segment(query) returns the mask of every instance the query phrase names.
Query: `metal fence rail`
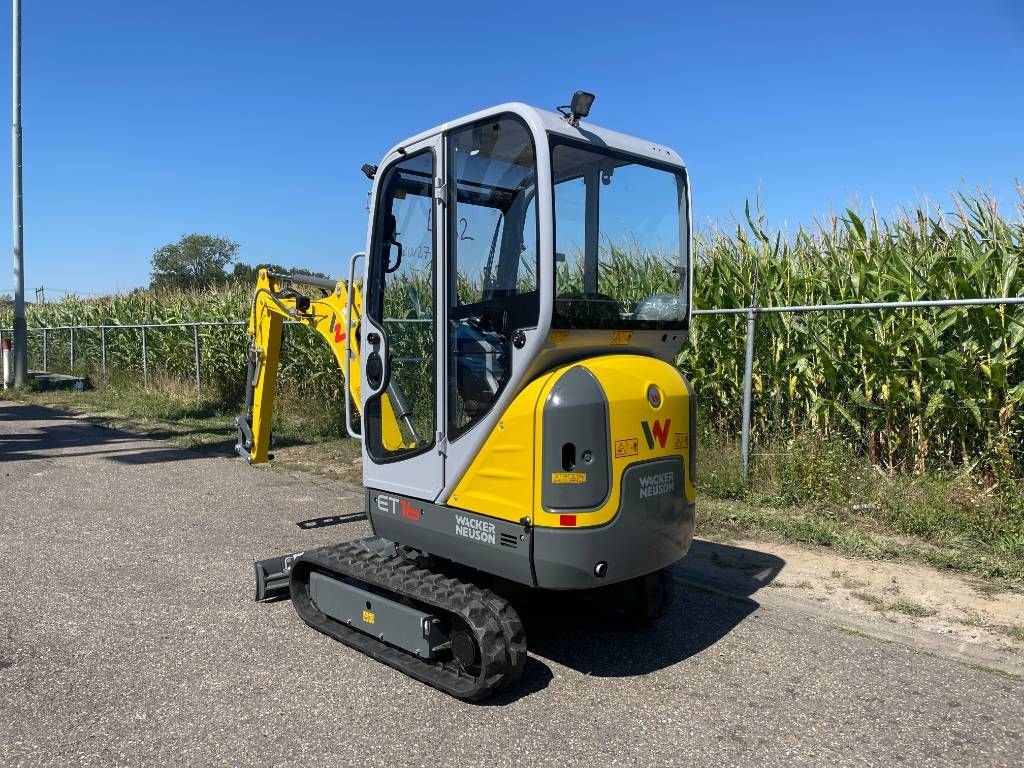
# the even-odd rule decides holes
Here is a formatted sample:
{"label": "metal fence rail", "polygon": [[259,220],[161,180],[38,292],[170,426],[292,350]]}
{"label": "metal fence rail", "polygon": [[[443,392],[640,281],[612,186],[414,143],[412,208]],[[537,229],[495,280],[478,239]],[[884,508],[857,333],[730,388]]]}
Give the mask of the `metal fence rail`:
{"label": "metal fence rail", "polygon": [[[141,339],[141,360],[144,386],[149,387],[149,372],[147,348],[147,331],[153,329],[163,330],[173,328],[192,328],[194,349],[194,375],[197,397],[201,390],[201,379],[199,329],[203,327],[225,327],[246,326],[248,321],[196,321],[194,322],[181,322],[146,324],[68,325],[37,327],[29,327],[27,332],[41,334],[42,370],[49,371],[48,350],[50,334],[54,332],[67,332],[69,336],[69,364],[73,373],[75,362],[75,340],[76,332],[87,331],[100,331],[100,348],[101,370],[105,375],[107,369],[107,330],[139,330]],[[0,328],[0,341],[4,334],[12,332],[12,328]]]}
{"label": "metal fence rail", "polygon": [[765,307],[754,306],[754,300],[748,308],[695,309],[692,314],[699,316],[730,315],[745,315],[747,323],[743,392],[743,403],[741,433],[741,472],[742,480],[745,486],[749,476],[749,450],[752,401],[752,385],[756,324],[757,314],[796,314],[826,312],[878,311],[926,308],[967,308],[989,306],[1024,305],[1024,297],[997,297],[992,298],[954,299],[884,302],[873,302]]}
{"label": "metal fence rail", "polygon": [[[741,436],[741,471],[743,482],[747,481],[749,469],[749,451],[752,402],[752,387],[757,315],[763,314],[798,314],[828,312],[851,312],[938,308],[972,308],[988,306],[1024,305],[1024,297],[1006,297],[828,304],[760,307],[755,305],[757,288],[750,307],[734,308],[694,309],[693,314],[698,317],[745,315],[747,322],[743,390],[743,402]],[[29,333],[42,333],[43,370],[47,370],[47,346],[49,332],[67,331],[70,336],[70,363],[73,369],[75,360],[74,341],[76,331],[99,330],[101,335],[101,370],[106,373],[106,331],[113,329],[122,330],[139,329],[141,336],[141,354],[144,386],[148,386],[147,330],[192,327],[193,332],[195,385],[198,396],[200,392],[200,377],[199,328],[205,327],[247,326],[247,321],[197,321],[153,324],[68,325],[28,328]],[[427,319],[384,318],[386,322],[399,323],[431,322]],[[12,328],[0,328],[0,338],[12,332]]]}
{"label": "metal fence rail", "polygon": [[[197,397],[201,394],[201,373],[199,329],[205,327],[230,327],[247,326],[249,321],[195,321],[188,322],[117,324],[90,325],[86,324],[28,327],[27,332],[41,334],[42,370],[48,372],[48,344],[51,332],[67,332],[69,336],[69,365],[73,373],[75,362],[75,340],[76,332],[87,331],[100,331],[100,343],[101,372],[105,374],[107,370],[107,330],[139,330],[141,339],[141,362],[144,386],[149,387],[149,370],[147,348],[147,331],[177,328],[192,328],[192,335],[194,351],[194,378]],[[427,319],[384,318],[387,323],[410,323],[431,322]],[[12,334],[12,327],[0,328],[0,342],[5,334]],[[298,325],[302,324],[292,320],[285,320],[284,325]]]}

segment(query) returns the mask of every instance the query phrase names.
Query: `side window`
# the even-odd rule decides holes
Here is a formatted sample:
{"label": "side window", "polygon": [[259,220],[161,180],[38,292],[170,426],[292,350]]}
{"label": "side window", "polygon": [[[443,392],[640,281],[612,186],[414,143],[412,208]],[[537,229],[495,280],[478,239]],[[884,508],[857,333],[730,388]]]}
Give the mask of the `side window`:
{"label": "side window", "polygon": [[586,209],[586,188],[582,176],[555,183],[554,190],[555,209],[557,213],[555,232],[555,260],[556,282],[559,297],[584,292],[585,215]]}
{"label": "side window", "polygon": [[374,459],[388,460],[420,452],[433,444],[435,432],[435,410],[434,300],[435,294],[433,185],[434,161],[431,151],[423,151],[387,169],[379,195],[371,258],[371,284],[368,292],[367,313],[386,330],[389,352],[389,383],[384,395],[368,403],[365,416],[368,450]]}
{"label": "side window", "polygon": [[530,131],[524,123],[513,117],[499,117],[449,134],[449,161],[452,202],[449,206],[448,291],[449,358],[448,405],[450,438],[456,438],[490,409],[511,376],[511,335],[516,329],[535,326],[538,321],[536,175],[535,150]]}

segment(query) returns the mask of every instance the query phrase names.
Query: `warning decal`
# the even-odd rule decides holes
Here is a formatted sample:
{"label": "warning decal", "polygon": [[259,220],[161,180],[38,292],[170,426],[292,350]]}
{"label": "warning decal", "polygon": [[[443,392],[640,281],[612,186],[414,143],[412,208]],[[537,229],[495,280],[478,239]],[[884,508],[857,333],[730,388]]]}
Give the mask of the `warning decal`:
{"label": "warning decal", "polygon": [[614,444],[614,454],[615,458],[620,458],[638,455],[638,438],[630,438],[622,440],[616,440]]}

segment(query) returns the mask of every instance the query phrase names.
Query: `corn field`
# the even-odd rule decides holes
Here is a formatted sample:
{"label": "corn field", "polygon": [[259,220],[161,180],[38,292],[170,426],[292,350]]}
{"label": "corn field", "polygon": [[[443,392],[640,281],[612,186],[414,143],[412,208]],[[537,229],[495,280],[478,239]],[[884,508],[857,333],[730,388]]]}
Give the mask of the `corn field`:
{"label": "corn field", "polygon": [[[755,348],[753,436],[764,445],[808,432],[844,439],[889,471],[917,473],[929,468],[965,467],[1000,480],[1024,475],[1024,306],[990,307],[759,316]],[[951,212],[912,211],[889,220],[848,211],[788,235],[768,230],[762,215],[751,211],[733,230],[702,231],[695,239],[695,306],[702,308],[749,306],[755,286],[757,306],[1009,296],[1021,295],[1024,278],[1018,269],[1024,252],[1024,194],[1012,219],[1001,216],[993,202],[983,195],[959,195]],[[95,300],[70,299],[28,308],[29,326],[238,321],[247,319],[251,294],[246,286],[193,294],[134,293]],[[742,396],[745,320],[734,315],[695,318],[689,344],[676,361],[697,387],[703,427],[716,435],[738,435]],[[245,327],[200,327],[200,359],[204,385],[232,408],[241,397],[244,374]],[[281,381],[328,401],[341,393],[341,376],[325,344],[305,328],[288,328]],[[643,268],[623,248],[602,263],[601,290],[623,299],[639,299],[662,290],[672,277],[670,265],[649,254],[639,254]],[[147,346],[150,375],[191,380],[194,374],[192,327],[148,331]],[[140,330],[112,329],[106,331],[107,367],[115,378],[141,381]],[[95,373],[100,363],[99,332],[81,330],[75,337],[75,373]],[[48,365],[54,371],[70,370],[68,331],[48,334]],[[41,335],[31,333],[30,366],[41,365]],[[10,308],[0,313],[0,325],[10,327]],[[396,306],[394,317],[409,315]]]}
{"label": "corn field", "polygon": [[[1024,462],[1024,306],[987,307],[759,316],[754,373],[754,433],[763,440],[794,435],[809,427],[820,434],[845,436],[876,462],[893,471],[922,471],[927,467],[981,463],[983,472],[1019,474]],[[1024,251],[1024,219],[1002,219],[992,201],[982,196],[958,196],[954,214],[930,214],[920,209],[892,221],[863,220],[851,211],[788,239],[764,230],[763,220],[748,215],[746,225],[730,233],[701,237],[694,294],[700,307],[747,306],[757,274],[757,304],[763,306],[1021,296],[1024,279],[1018,268]],[[743,318],[708,317],[694,323],[692,346],[681,355],[679,365],[698,382],[704,416],[718,432],[736,432],[742,391]]]}

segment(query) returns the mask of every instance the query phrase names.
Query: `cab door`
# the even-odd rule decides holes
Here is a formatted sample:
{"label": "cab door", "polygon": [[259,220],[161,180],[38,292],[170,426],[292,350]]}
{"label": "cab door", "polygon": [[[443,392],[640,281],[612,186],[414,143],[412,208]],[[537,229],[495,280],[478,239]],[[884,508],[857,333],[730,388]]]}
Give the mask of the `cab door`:
{"label": "cab door", "polygon": [[443,377],[438,350],[439,339],[437,319],[439,258],[444,223],[438,191],[443,185],[443,159],[440,136],[404,147],[404,152],[392,154],[378,172],[373,219],[365,277],[364,308],[360,331],[361,383],[364,477],[365,486],[429,500],[435,499],[444,485],[443,424],[440,393]]}

